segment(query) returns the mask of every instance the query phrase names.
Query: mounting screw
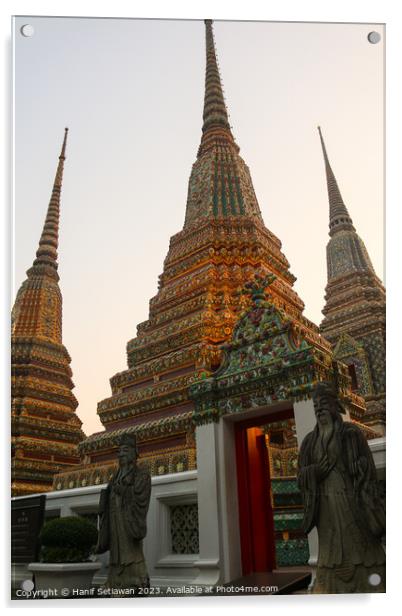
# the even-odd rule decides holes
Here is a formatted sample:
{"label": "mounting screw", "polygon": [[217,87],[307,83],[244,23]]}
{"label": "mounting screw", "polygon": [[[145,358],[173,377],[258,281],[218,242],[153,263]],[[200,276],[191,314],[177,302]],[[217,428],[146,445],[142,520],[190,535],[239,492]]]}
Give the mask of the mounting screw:
{"label": "mounting screw", "polygon": [[20,29],[21,34],[25,37],[32,37],[34,33],[34,27],[30,24],[24,24]]}
{"label": "mounting screw", "polygon": [[374,44],[378,43],[381,39],[381,35],[377,32],[375,31],[373,31],[369,33],[367,37],[369,42],[373,44]]}

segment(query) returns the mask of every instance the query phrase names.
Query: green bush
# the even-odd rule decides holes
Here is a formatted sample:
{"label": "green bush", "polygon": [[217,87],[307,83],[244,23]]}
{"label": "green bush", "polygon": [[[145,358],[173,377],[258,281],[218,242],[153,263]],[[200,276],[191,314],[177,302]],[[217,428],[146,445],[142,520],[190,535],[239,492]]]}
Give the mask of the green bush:
{"label": "green bush", "polygon": [[83,517],[74,516],[51,519],[44,524],[43,528],[40,535],[41,545],[41,558],[42,562],[80,562],[88,560],[92,548],[96,545],[98,532],[94,525]]}

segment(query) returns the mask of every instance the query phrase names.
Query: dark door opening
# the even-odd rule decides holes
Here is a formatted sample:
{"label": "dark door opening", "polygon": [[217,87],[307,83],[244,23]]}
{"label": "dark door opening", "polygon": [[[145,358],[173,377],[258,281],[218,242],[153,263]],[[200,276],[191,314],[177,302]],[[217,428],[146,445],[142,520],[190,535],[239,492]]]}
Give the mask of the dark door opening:
{"label": "dark door opening", "polygon": [[[276,568],[274,523],[271,493],[270,470],[265,435],[260,426],[279,419],[277,415],[241,422],[235,424],[235,437],[238,495],[240,536],[243,576],[254,572],[271,571]],[[280,419],[285,420],[293,415],[293,410],[280,412]]]}

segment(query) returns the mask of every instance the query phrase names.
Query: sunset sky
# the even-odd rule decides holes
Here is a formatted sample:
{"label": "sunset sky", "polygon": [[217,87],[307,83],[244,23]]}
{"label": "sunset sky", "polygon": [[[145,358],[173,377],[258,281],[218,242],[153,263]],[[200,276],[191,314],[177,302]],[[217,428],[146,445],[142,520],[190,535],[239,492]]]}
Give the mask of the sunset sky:
{"label": "sunset sky", "polygon": [[[170,236],[183,228],[188,180],[201,136],[205,62],[205,38],[203,21],[17,17],[15,21],[15,234],[13,298],[33,261],[45,217],[65,126],[69,131],[62,195],[59,247],[60,286],[63,296],[63,340],[72,358],[73,379],[84,431],[89,434],[102,428],[96,414],[97,402],[110,395],[109,378],[126,367],[126,343],[136,335],[136,325],[148,317],[148,302],[157,292],[158,275],[162,272]],[[321,125],[332,167],[355,227],[365,243],[377,274],[384,280],[383,99],[384,29],[382,25],[215,21],[214,30],[220,70],[233,133],[250,171],[265,224],[282,240],[282,248],[298,281],[294,286],[306,305],[305,315],[319,325],[326,281],[326,246],[328,239],[328,206],[324,164],[316,125]],[[20,26],[29,23],[35,28],[33,37],[21,37]],[[382,35],[379,44],[370,44],[366,37],[373,29]]]}

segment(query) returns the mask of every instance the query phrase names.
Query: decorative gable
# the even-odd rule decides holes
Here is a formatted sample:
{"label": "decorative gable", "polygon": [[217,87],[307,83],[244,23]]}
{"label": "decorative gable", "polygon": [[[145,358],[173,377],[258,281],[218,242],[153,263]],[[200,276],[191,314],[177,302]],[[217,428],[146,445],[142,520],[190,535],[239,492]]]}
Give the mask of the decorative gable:
{"label": "decorative gable", "polygon": [[[223,360],[220,367],[212,377],[195,382],[190,388],[190,396],[195,402],[194,420],[196,424],[218,421],[221,416],[270,405],[278,401],[288,400],[292,401],[308,398],[316,381],[331,379],[333,375],[332,359],[330,353],[326,353],[310,344],[301,336],[294,321],[265,298],[265,290],[275,279],[273,273],[266,277],[257,274],[254,280],[246,284],[243,293],[251,295],[252,304],[250,309],[241,317],[235,328],[230,342],[222,346]],[[346,391],[348,382],[347,372],[341,370],[338,375],[340,389]]]}

